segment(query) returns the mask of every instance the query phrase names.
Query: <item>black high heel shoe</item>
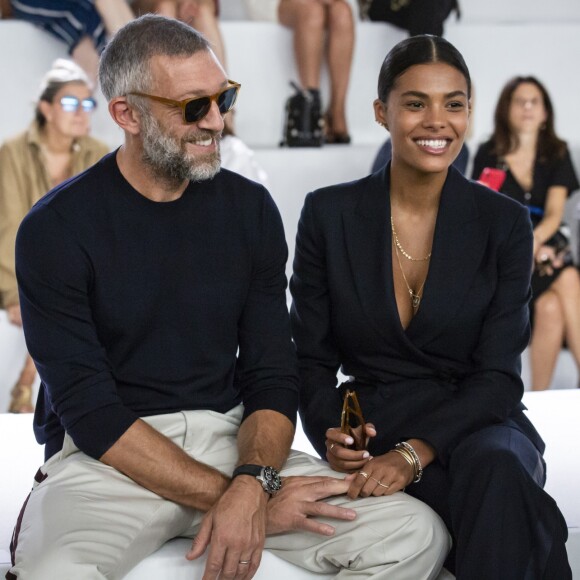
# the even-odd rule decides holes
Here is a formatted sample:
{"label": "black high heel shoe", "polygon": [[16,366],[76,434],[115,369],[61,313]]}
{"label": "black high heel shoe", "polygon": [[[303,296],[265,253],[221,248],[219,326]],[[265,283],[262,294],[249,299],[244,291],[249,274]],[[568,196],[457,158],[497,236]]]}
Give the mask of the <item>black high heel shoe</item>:
{"label": "black high heel shoe", "polygon": [[351,143],[351,139],[350,135],[346,132],[335,132],[332,125],[331,118],[330,114],[327,112],[324,117],[325,125],[325,144],[338,144],[345,145]]}

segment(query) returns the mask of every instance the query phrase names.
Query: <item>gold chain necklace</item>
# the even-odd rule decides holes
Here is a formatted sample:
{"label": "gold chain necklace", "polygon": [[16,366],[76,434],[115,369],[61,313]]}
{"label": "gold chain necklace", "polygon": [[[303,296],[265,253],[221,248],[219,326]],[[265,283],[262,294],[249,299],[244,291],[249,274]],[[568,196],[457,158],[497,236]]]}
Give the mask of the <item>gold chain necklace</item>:
{"label": "gold chain necklace", "polygon": [[422,258],[413,258],[410,254],[405,251],[400,242],[397,235],[394,224],[393,216],[391,214],[391,226],[393,238],[396,246],[398,248],[405,258],[411,261],[425,261],[429,260],[431,256],[431,252],[428,253],[428,255]]}
{"label": "gold chain necklace", "polygon": [[[416,293],[412,290],[405,275],[400,258],[398,248],[395,244],[395,252],[402,275],[404,281],[411,299],[413,309],[415,315],[419,307],[422,297],[421,293],[423,289],[426,282],[426,276],[425,279]],[[395,242],[395,235],[393,230],[393,239]]]}

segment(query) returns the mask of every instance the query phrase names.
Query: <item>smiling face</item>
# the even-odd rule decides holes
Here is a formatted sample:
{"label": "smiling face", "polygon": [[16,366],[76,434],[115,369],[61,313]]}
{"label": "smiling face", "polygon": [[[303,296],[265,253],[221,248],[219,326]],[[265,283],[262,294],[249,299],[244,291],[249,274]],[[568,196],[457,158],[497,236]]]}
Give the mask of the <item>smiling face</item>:
{"label": "smiling face", "polygon": [[[223,118],[214,101],[207,115],[194,124],[184,124],[181,108],[149,100],[149,112],[142,115],[141,136],[144,162],[153,169],[155,174],[176,181],[190,180],[199,181],[212,178],[220,169],[219,142],[224,125]],[[201,51],[190,57],[178,57],[158,56],[151,59],[152,84],[150,94],[180,101],[190,98],[212,95],[224,88],[228,83],[225,73],[211,52]]]}
{"label": "smiling face", "polygon": [[509,123],[512,130],[517,133],[537,133],[540,129],[547,119],[547,113],[542,93],[538,87],[533,83],[529,82],[523,82],[517,86],[512,95],[509,110]]}
{"label": "smiling face", "polygon": [[412,66],[398,77],[384,104],[378,100],[374,103],[376,120],[388,128],[392,142],[392,166],[404,167],[422,173],[434,173],[445,172],[460,152],[468,125],[469,109],[467,81],[459,70],[445,63],[437,62]]}

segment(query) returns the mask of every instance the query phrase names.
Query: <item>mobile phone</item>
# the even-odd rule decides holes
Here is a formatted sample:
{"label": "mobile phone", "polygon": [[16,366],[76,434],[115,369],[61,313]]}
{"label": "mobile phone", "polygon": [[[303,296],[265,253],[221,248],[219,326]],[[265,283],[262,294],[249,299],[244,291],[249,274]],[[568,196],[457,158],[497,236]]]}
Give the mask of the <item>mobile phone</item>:
{"label": "mobile phone", "polygon": [[506,177],[506,173],[504,170],[490,167],[485,167],[482,171],[477,181],[496,191],[499,191],[502,186],[504,182]]}

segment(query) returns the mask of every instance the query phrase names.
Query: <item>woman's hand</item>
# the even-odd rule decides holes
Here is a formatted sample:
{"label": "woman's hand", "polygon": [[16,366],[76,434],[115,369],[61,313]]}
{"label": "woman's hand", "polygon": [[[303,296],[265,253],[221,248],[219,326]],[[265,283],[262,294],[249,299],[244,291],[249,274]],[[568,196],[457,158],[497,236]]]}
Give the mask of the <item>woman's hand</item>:
{"label": "woman's hand", "polygon": [[553,274],[553,268],[560,268],[563,264],[563,254],[558,255],[553,247],[546,245],[541,245],[538,249],[534,256],[536,264],[536,267],[540,276]]}
{"label": "woman's hand", "polygon": [[[336,471],[349,473],[359,469],[369,461],[370,455],[368,451],[364,450],[357,451],[347,448],[354,443],[353,437],[341,432],[339,428],[329,428],[326,433],[326,446],[327,450],[326,457],[331,467]],[[372,424],[368,423],[365,426],[366,442],[367,446],[370,438],[376,436],[376,430]],[[360,431],[362,427],[356,429]]]}
{"label": "woman's hand", "polygon": [[413,482],[415,475],[413,467],[398,453],[393,452],[389,452],[385,454],[371,459],[364,464],[359,470],[349,488],[347,495],[352,499],[359,497],[391,495],[396,492],[402,490],[408,485]]}

